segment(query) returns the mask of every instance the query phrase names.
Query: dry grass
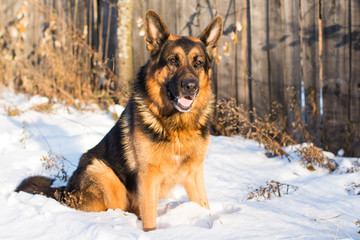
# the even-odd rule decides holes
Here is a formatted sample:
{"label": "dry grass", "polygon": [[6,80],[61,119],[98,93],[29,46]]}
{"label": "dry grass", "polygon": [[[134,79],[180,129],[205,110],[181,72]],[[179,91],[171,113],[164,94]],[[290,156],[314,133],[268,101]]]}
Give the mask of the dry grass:
{"label": "dry grass", "polygon": [[[280,121],[276,121],[277,115],[277,111],[281,106],[274,103],[272,112],[263,118],[257,115],[256,109],[254,109],[248,113],[242,106],[238,106],[234,99],[227,100],[223,99],[218,101],[217,108],[216,121],[213,128],[214,129],[213,134],[230,136],[240,134],[247,138],[253,139],[264,145],[264,146],[270,153],[270,155],[288,156],[288,154],[282,147],[297,143],[291,136],[287,134],[284,124]],[[249,114],[253,116],[253,121],[250,120]]]}
{"label": "dry grass", "polygon": [[[29,93],[31,95],[40,95],[79,107],[78,102],[84,103],[96,102],[105,107],[109,104],[120,101],[124,101],[126,94],[120,90],[116,83],[116,77],[112,71],[107,65],[107,61],[89,44],[90,38],[86,24],[80,26],[75,23],[78,18],[82,16],[75,7],[65,6],[63,1],[55,1],[47,6],[43,1],[32,0],[16,4],[18,11],[14,19],[8,19],[0,24],[0,85],[6,86],[17,91]],[[44,28],[35,27],[36,23]],[[30,20],[34,16],[40,18]]]}
{"label": "dry grass", "polygon": [[297,191],[299,187],[289,184],[287,184],[281,183],[277,181],[271,180],[272,181],[267,181],[265,186],[259,186],[261,187],[255,189],[251,192],[248,195],[248,199],[254,199],[258,200],[265,199],[271,199],[273,195],[274,196],[280,197],[285,194],[289,194],[290,191]]}
{"label": "dry grass", "polygon": [[[271,113],[261,118],[257,113],[255,108],[250,113],[241,106],[237,105],[234,99],[227,100],[223,99],[218,101],[217,106],[217,111],[213,125],[213,134],[230,136],[235,135],[239,135],[255,140],[269,151],[265,154],[269,157],[274,156],[285,156],[290,162],[291,158],[284,148],[286,146],[300,144],[292,138],[296,134],[301,135],[301,139],[305,139],[309,140],[311,137],[306,130],[306,125],[303,123],[302,118],[301,110],[294,107],[291,111],[295,111],[296,118],[291,124],[296,130],[290,136],[286,123],[286,119],[280,114],[282,111],[282,105],[273,102]],[[325,156],[322,150],[312,144],[308,144],[297,148],[297,152],[300,157],[299,161],[305,165],[309,171],[314,171],[316,167],[322,167],[334,171],[338,166],[334,161]],[[253,120],[249,119],[251,114]]]}
{"label": "dry grass", "polygon": [[57,190],[54,195],[55,195],[55,199],[63,204],[64,204],[72,208],[78,209],[82,202],[78,194],[75,194],[75,191],[71,192],[62,191]]}
{"label": "dry grass", "polygon": [[53,105],[55,104],[51,103],[41,103],[43,104],[38,104],[31,107],[30,106],[30,110],[35,110],[33,111],[48,113],[48,114],[53,112]]}
{"label": "dry grass", "polygon": [[[38,94],[49,98],[51,103],[34,106],[33,110],[51,113],[52,109],[52,99],[80,108],[85,103],[98,103],[103,109],[111,104],[126,101],[128,95],[117,83],[117,78],[107,64],[108,59],[104,59],[102,48],[93,50],[91,32],[92,28],[86,25],[86,19],[79,21],[82,16],[78,8],[68,5],[70,1],[51,1],[29,0],[16,4],[17,12],[12,19],[1,18],[0,29],[0,85],[32,95]],[[277,103],[272,103],[271,113],[260,117],[255,109],[247,110],[242,106],[238,106],[234,99],[226,100],[220,100],[217,105],[217,113],[213,126],[213,134],[230,136],[239,134],[257,141],[268,150],[268,156],[289,156],[283,146],[299,144],[294,139],[295,134],[300,135],[303,142],[311,139],[302,120],[301,109],[296,109],[295,98],[296,93],[292,89],[288,89],[290,111],[294,112],[295,119],[290,125],[297,131],[290,133],[286,118],[282,115],[283,107]],[[311,170],[311,166],[318,166],[327,167],[332,171],[335,166],[320,154],[321,150],[315,147],[309,148],[300,148],[298,151],[304,164]],[[356,138],[360,139],[359,130],[355,129],[355,124],[349,124],[346,132],[348,141]],[[15,107],[8,107],[6,111],[10,117],[21,114],[20,110]],[[38,20],[29,20],[33,16],[38,16]]]}
{"label": "dry grass", "polygon": [[15,105],[11,106],[5,106],[4,108],[8,116],[19,116],[21,113],[20,109],[16,106]]}
{"label": "dry grass", "polygon": [[50,173],[50,177],[54,177],[60,179],[60,180],[65,182],[68,180],[68,176],[66,171],[65,168],[65,159],[63,156],[55,155],[50,152],[48,152],[46,156],[42,156],[41,159],[42,165],[46,171]]}
{"label": "dry grass", "polygon": [[298,154],[300,155],[300,162],[305,165],[307,169],[311,171],[315,171],[315,167],[322,167],[328,169],[332,171],[336,170],[338,166],[336,162],[333,160],[325,156],[322,150],[321,150],[317,147],[311,144],[308,145],[304,146],[303,146],[297,149]]}

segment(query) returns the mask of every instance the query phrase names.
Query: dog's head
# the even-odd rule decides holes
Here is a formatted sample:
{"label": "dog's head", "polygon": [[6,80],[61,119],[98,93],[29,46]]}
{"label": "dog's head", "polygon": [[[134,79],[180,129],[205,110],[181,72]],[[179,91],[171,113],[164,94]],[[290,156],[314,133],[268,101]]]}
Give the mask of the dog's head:
{"label": "dog's head", "polygon": [[[159,108],[172,111],[187,112],[197,105],[201,105],[197,99],[206,97],[204,92],[211,92],[211,65],[217,53],[217,49],[222,35],[222,19],[219,17],[214,18],[211,22],[198,38],[194,37],[181,37],[170,34],[161,18],[156,12],[150,10],[146,12],[145,29],[145,34],[148,49],[151,56],[151,76],[154,76],[147,83],[147,90],[150,96],[157,104]],[[207,101],[203,98],[202,102]]]}

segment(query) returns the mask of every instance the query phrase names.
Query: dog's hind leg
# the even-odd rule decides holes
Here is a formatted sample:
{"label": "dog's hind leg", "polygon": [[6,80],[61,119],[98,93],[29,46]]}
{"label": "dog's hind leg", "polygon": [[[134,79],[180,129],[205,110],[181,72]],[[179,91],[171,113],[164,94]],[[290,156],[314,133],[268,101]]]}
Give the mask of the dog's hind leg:
{"label": "dog's hind leg", "polygon": [[125,187],[120,180],[116,175],[113,170],[100,160],[94,159],[91,164],[87,167],[85,175],[88,180],[89,185],[85,189],[81,190],[80,204],[79,209],[86,211],[101,211],[109,209],[117,209],[126,210],[128,203],[127,195],[127,191]]}

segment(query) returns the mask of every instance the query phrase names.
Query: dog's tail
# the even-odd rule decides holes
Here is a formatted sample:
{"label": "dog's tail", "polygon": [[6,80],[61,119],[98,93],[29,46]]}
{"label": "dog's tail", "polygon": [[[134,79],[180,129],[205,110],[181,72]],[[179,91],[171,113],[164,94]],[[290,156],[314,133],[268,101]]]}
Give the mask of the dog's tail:
{"label": "dog's tail", "polygon": [[33,194],[38,194],[43,195],[50,198],[53,198],[59,201],[63,198],[63,194],[65,187],[60,187],[56,188],[52,187],[51,186],[54,181],[54,179],[49,178],[42,176],[33,176],[27,178],[22,181],[15,191],[18,192],[22,191],[27,192]]}

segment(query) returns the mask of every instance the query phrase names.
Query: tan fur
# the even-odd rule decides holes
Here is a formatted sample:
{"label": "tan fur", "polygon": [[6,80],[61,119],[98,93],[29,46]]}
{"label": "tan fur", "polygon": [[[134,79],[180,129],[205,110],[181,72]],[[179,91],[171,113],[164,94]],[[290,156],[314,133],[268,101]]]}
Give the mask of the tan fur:
{"label": "tan fur", "polygon": [[[157,119],[165,115],[173,109],[173,105],[168,99],[165,88],[163,83],[173,74],[168,68],[163,68],[159,69],[155,68],[150,70],[149,78],[146,81],[146,87],[148,91],[149,99],[144,103],[144,99],[140,96],[135,98],[140,108],[141,121],[148,125],[156,132],[165,136],[170,141],[158,143],[151,140],[147,137],[137,125],[135,128],[134,138],[137,156],[133,158],[136,163],[134,163],[139,169],[139,187],[140,211],[144,230],[151,230],[156,228],[156,212],[158,200],[168,195],[175,184],[180,184],[184,186],[191,201],[197,202],[200,206],[210,209],[205,189],[203,166],[203,162],[209,141],[209,137],[204,139],[201,135],[201,125],[205,125],[212,112],[212,107],[214,100],[214,95],[212,94],[210,77],[212,73],[210,69],[206,74],[203,68],[199,73],[199,92],[190,112],[172,115],[166,118],[166,124]],[[192,48],[187,55],[181,47],[176,47],[171,50],[171,54],[176,54],[181,62],[187,63],[196,56],[201,55],[202,49]],[[176,40],[181,38],[170,34],[169,40]],[[201,41],[194,37],[185,37],[195,42]]]}
{"label": "tan fur", "polygon": [[168,39],[171,40],[176,40],[180,38],[181,37],[171,34],[170,35]]}
{"label": "tan fur", "polygon": [[184,185],[191,201],[193,201],[204,207],[209,208],[208,200],[207,200],[203,178],[203,169],[202,165],[208,142],[202,140],[200,136],[193,138],[197,135],[190,130],[186,130],[178,132],[174,132],[172,138],[174,140],[167,144],[157,144],[150,141],[145,137],[141,131],[137,130],[135,138],[142,143],[138,145],[137,152],[142,153],[139,157],[142,161],[138,163],[140,167],[139,177],[140,183],[140,199],[147,199],[141,203],[141,215],[145,229],[150,230],[156,227],[156,215],[157,203],[159,199],[167,196],[175,184],[179,184]]}
{"label": "tan fur", "polygon": [[94,159],[91,165],[88,166],[86,172],[94,182],[96,182],[101,190],[101,194],[103,197],[103,203],[106,208],[103,210],[110,209],[121,209],[125,210],[127,205],[127,191],[125,187],[118,178],[110,167],[106,166],[101,160]]}
{"label": "tan fur", "polygon": [[[168,196],[175,184],[183,185],[190,199],[201,206],[210,209],[205,189],[203,163],[209,142],[210,118],[213,110],[214,100],[211,83],[212,72],[210,67],[222,34],[222,20],[217,16],[201,35],[201,39],[193,37],[181,37],[169,34],[159,15],[153,11],[149,10],[146,15],[145,27],[147,47],[150,52],[151,59],[140,71],[138,80],[135,84],[134,91],[127,106],[116,124],[100,142],[81,157],[78,168],[74,172],[67,185],[63,187],[51,188],[51,179],[36,177],[27,180],[17,188],[18,191],[25,190],[32,193],[38,193],[39,189],[46,192],[48,197],[52,197],[74,208],[85,211],[103,211],[109,209],[119,209],[135,213],[142,221],[144,231],[156,229],[157,204],[159,199]],[[179,100],[192,99],[192,105],[179,107]],[[173,41],[163,45],[168,40]]]}

